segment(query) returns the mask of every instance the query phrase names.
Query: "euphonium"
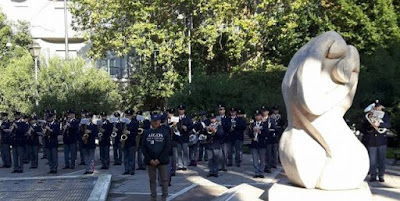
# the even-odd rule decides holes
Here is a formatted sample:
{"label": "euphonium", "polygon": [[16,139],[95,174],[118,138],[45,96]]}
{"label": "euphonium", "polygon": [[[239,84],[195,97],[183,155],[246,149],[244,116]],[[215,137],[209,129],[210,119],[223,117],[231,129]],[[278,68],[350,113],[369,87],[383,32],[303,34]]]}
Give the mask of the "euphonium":
{"label": "euphonium", "polygon": [[382,123],[383,121],[382,119],[385,113],[382,111],[373,111],[371,115],[371,113],[366,113],[366,116],[365,116],[368,121],[377,132],[381,134],[383,134],[388,130],[385,128],[381,128],[375,127],[374,123]]}

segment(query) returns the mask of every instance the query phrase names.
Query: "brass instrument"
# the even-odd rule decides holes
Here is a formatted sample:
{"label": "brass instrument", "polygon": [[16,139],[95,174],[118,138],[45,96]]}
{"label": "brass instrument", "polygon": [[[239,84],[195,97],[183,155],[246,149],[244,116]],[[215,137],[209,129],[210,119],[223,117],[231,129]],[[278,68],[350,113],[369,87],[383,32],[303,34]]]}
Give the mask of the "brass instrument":
{"label": "brass instrument", "polygon": [[130,122],[130,120],[126,118],[124,118],[120,121],[124,124],[121,125],[123,126],[122,131],[123,131],[120,139],[121,144],[121,148],[124,149],[126,140],[128,139],[128,134],[126,134],[127,132],[127,126]]}
{"label": "brass instrument", "polygon": [[231,126],[230,130],[231,132],[234,131],[234,130],[236,126],[236,118],[231,118]]}
{"label": "brass instrument", "polygon": [[386,112],[373,110],[372,113],[366,113],[365,117],[372,126],[378,133],[383,134],[387,131],[387,128],[380,128],[375,125],[375,124],[379,123],[383,123],[383,121],[382,119]]}
{"label": "brass instrument", "polygon": [[85,145],[88,143],[89,134],[87,132],[86,134],[86,130],[85,133],[82,137],[82,139]]}
{"label": "brass instrument", "polygon": [[255,122],[255,124],[253,128],[253,133],[254,137],[253,140],[257,142],[258,142],[258,136],[261,132],[261,130],[263,127],[262,125],[261,127],[261,122]]}
{"label": "brass instrument", "polygon": [[88,119],[85,118],[81,120],[81,124],[83,128],[83,130],[82,128],[83,132],[82,139],[85,145],[88,143],[89,133],[87,127],[88,123],[89,125]]}

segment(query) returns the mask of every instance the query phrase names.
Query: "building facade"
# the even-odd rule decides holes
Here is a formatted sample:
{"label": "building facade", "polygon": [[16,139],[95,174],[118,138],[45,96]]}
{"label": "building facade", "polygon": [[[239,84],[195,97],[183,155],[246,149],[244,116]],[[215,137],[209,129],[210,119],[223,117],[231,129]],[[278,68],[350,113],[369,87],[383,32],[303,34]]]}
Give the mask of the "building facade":
{"label": "building facade", "polygon": [[68,35],[68,58],[81,57],[86,60],[89,66],[93,66],[107,71],[114,80],[124,82],[128,80],[129,76],[127,57],[120,58],[110,53],[106,58],[94,61],[86,56],[91,44],[85,41],[81,33],[74,31],[71,26],[72,14],[67,10],[67,18],[65,18],[64,11],[64,0],[0,0],[0,10],[6,15],[8,20],[12,23],[23,21],[29,22],[32,36],[35,42],[39,44],[41,48],[41,57],[47,59],[51,57],[58,56],[62,58],[66,56],[65,28],[67,25]]}

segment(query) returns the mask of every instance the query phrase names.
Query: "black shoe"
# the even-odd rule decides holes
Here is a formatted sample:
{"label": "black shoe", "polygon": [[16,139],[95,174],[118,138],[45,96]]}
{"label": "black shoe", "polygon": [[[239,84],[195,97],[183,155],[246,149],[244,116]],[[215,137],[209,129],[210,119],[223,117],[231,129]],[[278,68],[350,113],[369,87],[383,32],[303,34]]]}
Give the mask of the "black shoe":
{"label": "black shoe", "polygon": [[29,167],[29,169],[36,169],[38,167],[31,167],[33,166]]}
{"label": "black shoe", "polygon": [[82,162],[80,163],[78,164],[80,165],[86,165],[86,163]]}
{"label": "black shoe", "polygon": [[121,165],[123,164],[121,163],[116,163],[116,165],[120,166]]}
{"label": "black shoe", "polygon": [[99,169],[105,169],[107,168],[103,166]]}
{"label": "black shoe", "polygon": [[265,176],[263,175],[258,176],[261,178],[265,178]]}
{"label": "black shoe", "polygon": [[89,171],[85,171],[84,174],[87,175],[85,174],[90,174],[90,172]]}
{"label": "black shoe", "polygon": [[202,159],[198,159],[197,161],[202,161]]}
{"label": "black shoe", "polygon": [[275,165],[273,165],[272,168],[277,169],[277,166]]}
{"label": "black shoe", "polygon": [[228,172],[227,171],[226,167],[225,169],[223,169],[224,172]]}
{"label": "black shoe", "polygon": [[265,170],[266,173],[271,173],[273,172],[269,169]]}
{"label": "black shoe", "polygon": [[240,164],[236,164],[237,167],[240,167]]}
{"label": "black shoe", "polygon": [[213,177],[213,174],[208,174],[207,177]]}
{"label": "black shoe", "polygon": [[168,186],[172,186],[170,182],[168,185]]}
{"label": "black shoe", "polygon": [[219,177],[218,174],[214,174],[213,176],[217,178]]}
{"label": "black shoe", "polygon": [[182,168],[183,171],[186,171],[188,169],[186,168]]}
{"label": "black shoe", "polygon": [[129,173],[130,172],[125,172],[121,175],[128,175]]}
{"label": "black shoe", "polygon": [[253,178],[258,178],[259,176],[258,175],[254,175]]}
{"label": "black shoe", "polygon": [[53,172],[51,169],[48,173],[47,171],[47,174],[52,174]]}
{"label": "black shoe", "polygon": [[208,159],[203,160],[206,162],[208,162]]}
{"label": "black shoe", "polygon": [[379,178],[379,182],[385,182],[384,178]]}
{"label": "black shoe", "polygon": [[47,159],[47,157],[43,157],[40,159]]}
{"label": "black shoe", "polygon": [[7,165],[9,166],[6,166],[6,168],[11,168],[11,165]]}
{"label": "black shoe", "polygon": [[130,175],[135,175],[135,172],[131,172]]}
{"label": "black shoe", "polygon": [[75,166],[71,166],[70,169],[75,169]]}
{"label": "black shoe", "polygon": [[53,170],[53,174],[57,174],[57,170]]}
{"label": "black shoe", "polygon": [[171,173],[171,176],[176,176],[176,173]]}
{"label": "black shoe", "polygon": [[23,173],[23,170],[19,170],[18,173]]}
{"label": "black shoe", "polygon": [[70,169],[70,166],[64,166],[63,169]]}
{"label": "black shoe", "polygon": [[228,167],[234,166],[231,164],[227,164]]}
{"label": "black shoe", "polygon": [[376,182],[377,181],[376,178],[371,177],[369,181],[370,182]]}
{"label": "black shoe", "polygon": [[18,173],[18,170],[14,170],[10,173]]}

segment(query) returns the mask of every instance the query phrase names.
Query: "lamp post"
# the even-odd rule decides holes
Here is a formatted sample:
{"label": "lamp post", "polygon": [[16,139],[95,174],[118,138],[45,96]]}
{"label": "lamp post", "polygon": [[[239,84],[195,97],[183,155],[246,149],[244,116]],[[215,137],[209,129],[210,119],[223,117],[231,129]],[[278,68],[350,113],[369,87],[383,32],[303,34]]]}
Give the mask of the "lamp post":
{"label": "lamp post", "polygon": [[39,105],[38,100],[38,58],[40,55],[41,48],[39,44],[35,42],[29,48],[31,54],[34,58],[35,68],[35,82],[36,94],[35,105],[37,106]]}
{"label": "lamp post", "polygon": [[[188,35],[189,39],[188,50],[188,76],[189,84],[191,84],[192,80],[192,69],[191,62],[192,64],[191,53],[191,29],[193,28],[192,21],[192,16],[190,16],[188,24]],[[182,14],[178,14],[177,20],[181,20],[185,19],[184,15]]]}

